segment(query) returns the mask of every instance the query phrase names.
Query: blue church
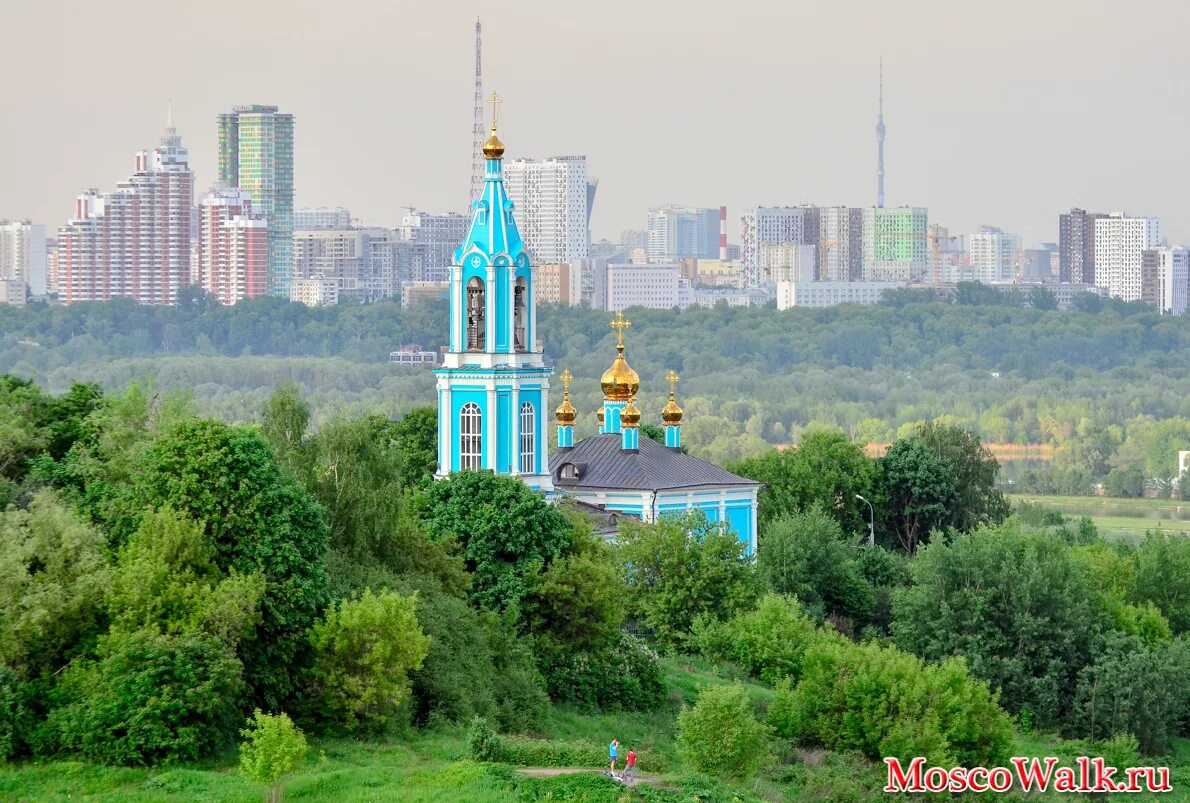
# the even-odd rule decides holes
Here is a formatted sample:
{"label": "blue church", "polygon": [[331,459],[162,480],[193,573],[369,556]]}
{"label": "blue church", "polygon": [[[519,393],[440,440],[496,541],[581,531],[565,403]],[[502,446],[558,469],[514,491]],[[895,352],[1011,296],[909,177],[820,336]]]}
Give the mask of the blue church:
{"label": "blue church", "polygon": [[597,414],[599,433],[575,443],[573,430],[577,412],[569,398],[570,372],[562,371],[563,401],[556,411],[558,449],[549,456],[545,424],[551,369],[544,364],[541,343],[537,339],[531,256],[519,234],[502,178],[503,147],[493,121],[491,135],[482,147],[486,163],[484,193],[472,203],[472,222],[465,240],[454,253],[449,286],[450,314],[449,349],[438,371],[438,478],[459,470],[487,470],[518,478],[552,499],[569,498],[603,511],[654,521],[666,514],[701,509],[711,521],[725,521],[754,554],[757,535],[757,495],[761,484],[681,452],[682,411],[675,399],[676,373],[669,372],[669,400],[660,412],[666,443],[640,437],[641,412],[635,404],[641,381],[624,356],[624,332],[631,324],[619,312],[610,325],[617,330],[617,354],[602,378],[603,403]]}

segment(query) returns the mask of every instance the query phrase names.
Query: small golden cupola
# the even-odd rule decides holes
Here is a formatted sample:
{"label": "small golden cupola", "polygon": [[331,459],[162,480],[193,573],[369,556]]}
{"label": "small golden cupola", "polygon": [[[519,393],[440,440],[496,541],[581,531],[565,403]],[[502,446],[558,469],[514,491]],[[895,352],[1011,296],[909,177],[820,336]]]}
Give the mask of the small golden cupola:
{"label": "small golden cupola", "polygon": [[563,401],[556,409],[555,414],[559,424],[572,425],[576,419],[577,411],[570,401],[569,396],[569,385],[573,378],[568,369],[564,369],[559,378],[563,385]]}
{"label": "small golden cupola", "polygon": [[605,371],[600,380],[606,401],[628,401],[638,392],[640,384],[639,374],[629,366],[624,357],[624,329],[631,327],[631,322],[623,318],[622,312],[617,312],[617,317],[609,325],[617,330],[617,354],[611,366]]}
{"label": "small golden cupola", "polygon": [[638,427],[641,419],[641,412],[635,403],[635,395],[629,399],[627,404],[621,412],[620,416],[623,426],[628,427]]}
{"label": "small golden cupola", "polygon": [[661,409],[661,418],[666,425],[675,426],[681,423],[683,412],[682,408],[678,406],[675,400],[675,385],[680,377],[672,370],[667,373],[666,380],[669,384],[669,395],[667,404]]}
{"label": "small golden cupola", "polygon": [[485,157],[489,159],[501,159],[504,153],[505,147],[503,143],[497,135],[497,110],[498,104],[502,102],[494,91],[490,102],[493,108],[491,131],[490,135],[483,145],[482,149]]}

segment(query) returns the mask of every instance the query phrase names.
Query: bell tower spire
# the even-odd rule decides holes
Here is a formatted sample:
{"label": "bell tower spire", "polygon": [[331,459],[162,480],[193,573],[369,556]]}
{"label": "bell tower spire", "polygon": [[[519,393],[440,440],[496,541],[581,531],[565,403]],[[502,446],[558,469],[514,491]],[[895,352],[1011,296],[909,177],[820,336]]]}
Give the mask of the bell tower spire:
{"label": "bell tower spire", "polygon": [[536,335],[536,314],[533,290],[532,258],[517,228],[513,204],[503,183],[502,164],[505,146],[497,134],[499,96],[493,92],[491,132],[481,149],[485,160],[483,190],[471,203],[472,219],[466,237],[453,254],[449,287],[449,346],[441,369],[437,369],[439,401],[439,477],[461,470],[485,470],[521,477],[534,489],[551,490],[545,426],[550,370],[544,363]]}

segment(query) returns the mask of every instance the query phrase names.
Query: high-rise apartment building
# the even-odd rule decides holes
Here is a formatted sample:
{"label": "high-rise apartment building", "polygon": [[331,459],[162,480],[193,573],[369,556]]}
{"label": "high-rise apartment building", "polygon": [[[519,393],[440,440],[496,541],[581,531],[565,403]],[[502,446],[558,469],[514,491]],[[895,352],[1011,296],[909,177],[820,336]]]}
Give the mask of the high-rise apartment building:
{"label": "high-rise apartment building", "polygon": [[816,243],[817,233],[813,224],[815,219],[811,213],[808,226],[807,207],[756,207],[745,212],[741,220],[741,260],[743,264],[742,278],[746,287],[753,287],[762,282],[760,260],[762,246],[769,245]]}
{"label": "high-rise apartment building", "polygon": [[1073,207],[1069,213],[1064,213],[1059,216],[1059,283],[1095,284],[1095,221],[1108,215],[1096,213]]}
{"label": "high-rise apartment building", "polygon": [[76,198],[74,218],[58,230],[57,268],[59,300],[67,304],[85,301],[100,301],[129,296],[143,304],[176,304],[178,288],[190,283],[191,234],[194,212],[194,185],[187,152],[170,120],[157,149],[136,153],[134,174],[109,194],[90,189]]}
{"label": "high-rise apartment building", "polygon": [[323,228],[349,228],[353,224],[350,211],[341,207],[319,207],[297,209],[294,214],[294,231],[300,230]]}
{"label": "high-rise apartment building", "polygon": [[650,262],[670,262],[687,258],[714,259],[719,257],[719,209],[699,208],[670,205],[649,209],[646,242],[648,258]]}
{"label": "high-rise apartment building", "polygon": [[1128,217],[1118,213],[1094,220],[1094,284],[1106,288],[1110,296],[1129,301],[1140,300],[1142,287],[1142,251],[1158,247],[1162,241],[1160,219]]}
{"label": "high-rise apartment building", "polygon": [[427,281],[434,282],[447,281],[454,254],[466,237],[469,219],[459,213],[431,214],[410,208],[403,217],[398,233],[400,240],[410,245],[403,254],[409,266],[401,272],[403,281]]}
{"label": "high-rise apartment building", "polygon": [[560,156],[542,160],[519,159],[507,162],[504,167],[504,182],[508,196],[512,200],[520,232],[536,264],[554,264],[587,259],[589,244],[589,187],[586,156]]}
{"label": "high-rise apartment building", "polygon": [[[305,279],[316,278],[333,279],[337,284],[337,300],[370,301],[399,296],[402,280],[398,250],[401,245],[396,232],[382,228],[349,228],[300,230],[294,233],[295,278]],[[291,294],[291,300],[299,300]]]}
{"label": "high-rise apartment building", "polygon": [[255,210],[250,194],[245,190],[217,185],[200,200],[199,211],[197,260],[197,281],[224,305],[232,305],[243,299],[265,295],[268,291],[269,248],[267,223],[262,214]]}
{"label": "high-rise apartment building", "polygon": [[1163,314],[1179,316],[1185,314],[1190,306],[1190,247],[1165,247],[1145,250],[1142,254],[1142,281],[1141,300],[1157,309]]}
{"label": "high-rise apartment building", "polygon": [[234,107],[230,113],[220,114],[218,120],[219,135],[218,152],[219,183],[247,191],[251,196],[254,208],[263,214],[268,226],[269,252],[269,294],[289,297],[289,285],[293,269],[292,239],[294,224],[294,117],[290,114],[280,113],[277,106],[250,105]]}
{"label": "high-rise apartment building", "polygon": [[889,208],[863,208],[863,259],[861,267],[862,278],[866,281],[896,281],[919,282],[924,279],[929,263],[927,235],[928,213],[926,208],[902,206]]}
{"label": "high-rise apartment building", "polygon": [[985,284],[1006,283],[1014,281],[1017,262],[1020,257],[1020,240],[1018,236],[1004,232],[997,227],[984,227],[978,232],[967,236],[967,247],[971,269],[971,279]]}
{"label": "high-rise apartment building", "polygon": [[817,209],[818,225],[817,252],[818,263],[817,278],[823,281],[857,281],[861,278],[863,259],[863,209],[839,206],[835,207],[821,207]]}
{"label": "high-rise apartment building", "polygon": [[[44,225],[34,224],[30,221],[12,221],[0,220],[0,279],[14,283],[10,292],[15,298],[20,288],[34,296],[45,296],[47,291],[46,237]],[[19,282],[22,288],[15,286]],[[22,294],[21,303],[25,300]]]}
{"label": "high-rise apartment building", "polygon": [[760,278],[762,284],[785,281],[810,282],[817,280],[817,267],[819,262],[816,245],[792,243],[784,243],[776,245],[762,245],[760,251]]}

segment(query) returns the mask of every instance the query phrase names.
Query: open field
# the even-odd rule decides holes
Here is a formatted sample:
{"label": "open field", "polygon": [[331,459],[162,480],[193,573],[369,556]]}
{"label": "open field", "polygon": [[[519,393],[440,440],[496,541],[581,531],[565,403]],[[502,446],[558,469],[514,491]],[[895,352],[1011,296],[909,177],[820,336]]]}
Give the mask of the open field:
{"label": "open field", "polygon": [[1135,499],[1084,496],[1052,496],[1015,494],[1008,497],[1014,503],[1025,502],[1038,504],[1059,511],[1065,515],[1075,518],[1089,516],[1104,537],[1139,542],[1148,530],[1190,535],[1190,502],[1180,500],[1143,498]]}

